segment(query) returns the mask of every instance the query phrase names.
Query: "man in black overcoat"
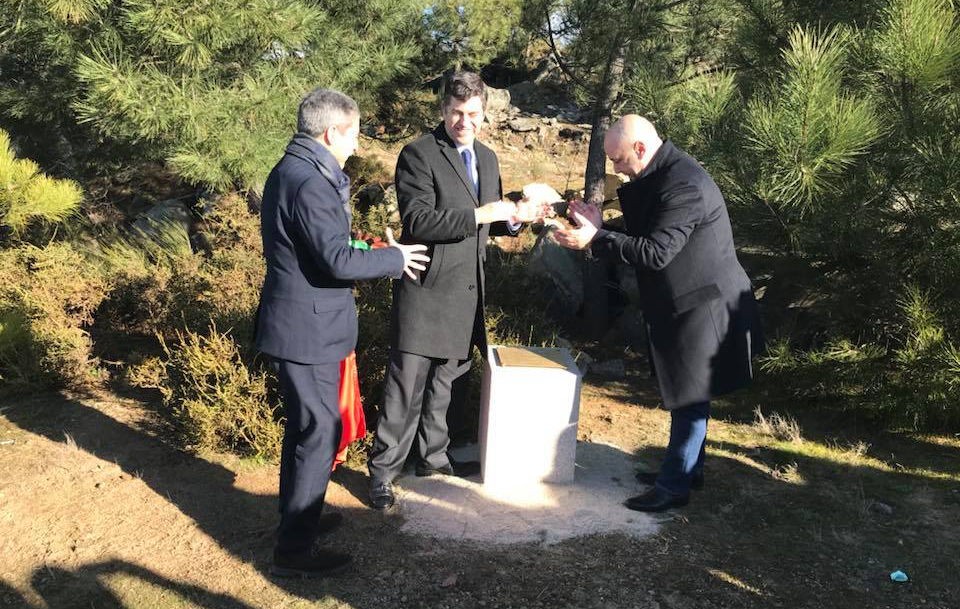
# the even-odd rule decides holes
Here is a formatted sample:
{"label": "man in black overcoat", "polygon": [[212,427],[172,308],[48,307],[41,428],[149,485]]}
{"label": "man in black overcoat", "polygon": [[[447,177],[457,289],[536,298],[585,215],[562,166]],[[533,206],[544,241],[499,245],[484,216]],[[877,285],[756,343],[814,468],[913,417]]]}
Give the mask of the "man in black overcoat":
{"label": "man in black overcoat", "polygon": [[405,146],[399,156],[396,171],[396,188],[403,229],[402,241],[428,244],[431,263],[414,278],[402,278],[393,284],[390,358],[386,374],[383,403],[368,464],[371,478],[370,505],[381,510],[394,504],[393,480],[399,475],[415,438],[418,444],[417,475],[469,475],[479,471],[478,464],[452,464],[447,454],[449,439],[446,418],[455,381],[469,372],[471,347],[476,344],[484,354],[486,347],[483,313],[486,243],[489,235],[516,234],[523,222],[538,218],[540,206],[526,201],[517,205],[503,200],[498,161],[494,151],[476,140],[484,121],[485,85],[476,73],[455,72],[446,81],[441,107],[443,121],[431,132]]}
{"label": "man in black overcoat", "polygon": [[270,357],[277,373],[286,419],[281,458],[279,505],[281,516],[271,572],[281,576],[313,576],[336,570],[350,562],[349,554],[316,548],[315,538],[337,526],[343,518],[338,513],[322,514],[324,498],[342,429],[339,405],[340,363],[355,347],[358,331],[352,281],[388,276],[396,277],[425,268],[425,246],[396,244],[388,232],[388,248],[366,251],[350,248],[349,180],[341,167],[358,146],[359,114],[356,103],[341,92],[318,88],[305,96],[299,107],[298,130],[265,183],[261,212],[261,229],[267,270],[262,290],[256,330],[256,348]]}
{"label": "man in black overcoat", "polygon": [[581,203],[570,205],[576,228],[556,232],[559,244],[578,250],[591,245],[594,251],[636,268],[641,307],[648,330],[650,351],[664,406],[671,411],[671,435],[659,473],[640,472],[637,479],[653,486],[647,493],[626,500],[626,507],[640,511],[658,511],[687,504],[691,488],[702,486],[705,439],[711,399],[747,385],[753,378],[751,359],[762,349],[760,326],[750,280],[737,259],[726,204],[716,184],[700,164],[669,141],[662,141],[651,123],[638,115],[626,115],[607,133],[603,147],[615,170],[631,178],[618,192],[624,223],[624,233],[602,228],[599,208]]}

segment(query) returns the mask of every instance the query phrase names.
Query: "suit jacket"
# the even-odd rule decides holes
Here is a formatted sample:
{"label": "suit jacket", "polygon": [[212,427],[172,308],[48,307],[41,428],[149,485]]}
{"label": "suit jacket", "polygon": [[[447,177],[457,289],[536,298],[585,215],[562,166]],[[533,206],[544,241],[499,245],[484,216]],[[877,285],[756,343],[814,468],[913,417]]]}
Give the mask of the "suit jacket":
{"label": "suit jacket", "polygon": [[[428,267],[413,280],[405,276],[394,282],[391,333],[393,346],[399,350],[429,357],[467,359],[473,342],[474,324],[478,310],[482,311],[484,283],[483,263],[486,257],[486,241],[490,234],[512,234],[504,222],[477,226],[473,212],[478,206],[503,198],[497,157],[494,152],[479,142],[474,143],[479,180],[479,196],[476,192],[454,143],[441,123],[435,130],[406,145],[399,155],[396,171],[396,188],[403,230],[403,242],[428,244],[431,260]],[[479,341],[486,343],[482,331]]]}
{"label": "suit jacket", "polygon": [[297,133],[287,147],[284,156],[272,170],[265,184],[261,210],[261,228],[267,268],[258,314],[256,345],[261,352],[281,359],[308,364],[341,362],[355,347],[357,336],[357,317],[351,281],[387,276],[398,277],[403,271],[403,255],[396,247],[365,251],[349,246],[351,215],[349,201],[349,181],[329,151],[307,135]]}
{"label": "suit jacket", "polygon": [[642,173],[618,191],[626,233],[599,230],[595,248],[635,267],[644,317],[648,325],[651,355],[665,407],[674,408],[710,399],[749,384],[752,378],[751,357],[763,348],[759,321],[750,281],[737,258],[727,208],[718,187],[696,160],[666,141]]}

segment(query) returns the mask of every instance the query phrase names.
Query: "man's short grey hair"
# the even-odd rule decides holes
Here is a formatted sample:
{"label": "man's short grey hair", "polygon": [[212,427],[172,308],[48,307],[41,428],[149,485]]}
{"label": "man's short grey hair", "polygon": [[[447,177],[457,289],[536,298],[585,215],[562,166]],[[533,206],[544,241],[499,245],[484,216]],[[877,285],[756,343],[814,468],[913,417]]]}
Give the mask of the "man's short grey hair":
{"label": "man's short grey hair", "polygon": [[339,126],[351,120],[360,113],[357,103],[350,97],[339,91],[322,88],[317,88],[307,94],[300,103],[298,114],[298,132],[304,133],[313,137],[317,137],[324,133],[330,126]]}

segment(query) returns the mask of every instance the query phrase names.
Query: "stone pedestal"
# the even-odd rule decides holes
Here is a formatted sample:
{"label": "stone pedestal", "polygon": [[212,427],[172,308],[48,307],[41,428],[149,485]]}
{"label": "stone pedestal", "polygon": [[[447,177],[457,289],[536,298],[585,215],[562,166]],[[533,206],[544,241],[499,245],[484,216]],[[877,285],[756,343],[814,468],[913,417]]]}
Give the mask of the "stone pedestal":
{"label": "stone pedestal", "polygon": [[[481,401],[480,438],[482,477],[485,485],[512,486],[544,482],[571,483],[574,478],[580,386],[580,372],[567,349],[532,349],[529,357],[514,357],[512,362],[506,355],[517,356],[518,351],[504,352],[504,359],[496,352],[503,347],[489,346],[484,370]],[[518,361],[525,365],[514,365]]]}

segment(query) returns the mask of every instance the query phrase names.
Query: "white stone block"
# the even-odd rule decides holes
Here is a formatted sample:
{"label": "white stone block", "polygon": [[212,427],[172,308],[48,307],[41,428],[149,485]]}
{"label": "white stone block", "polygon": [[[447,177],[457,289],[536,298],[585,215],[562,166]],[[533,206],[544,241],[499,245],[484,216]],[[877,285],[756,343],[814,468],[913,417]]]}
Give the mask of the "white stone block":
{"label": "white stone block", "polygon": [[483,485],[512,486],[544,482],[569,483],[574,479],[581,374],[567,349],[549,349],[563,367],[503,366],[497,355],[498,346],[489,346],[484,370],[481,400],[480,443]]}

